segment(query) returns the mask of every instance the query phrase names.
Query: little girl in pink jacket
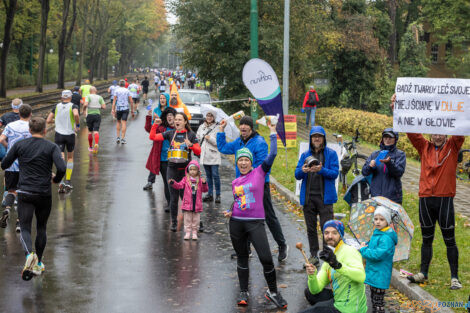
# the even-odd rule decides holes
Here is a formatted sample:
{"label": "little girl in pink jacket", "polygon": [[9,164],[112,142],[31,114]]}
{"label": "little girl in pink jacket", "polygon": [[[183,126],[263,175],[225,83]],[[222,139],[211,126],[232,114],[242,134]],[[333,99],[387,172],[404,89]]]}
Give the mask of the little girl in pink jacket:
{"label": "little girl in pink jacket", "polygon": [[184,189],[184,193],[182,203],[182,207],[184,218],[184,224],[185,234],[184,239],[187,240],[191,239],[191,233],[193,241],[198,239],[197,234],[200,222],[200,214],[203,210],[202,193],[207,192],[208,190],[208,186],[206,180],[201,175],[199,163],[195,160],[192,160],[185,169],[186,175],[179,183],[172,179],[169,181],[172,187],[176,189]]}

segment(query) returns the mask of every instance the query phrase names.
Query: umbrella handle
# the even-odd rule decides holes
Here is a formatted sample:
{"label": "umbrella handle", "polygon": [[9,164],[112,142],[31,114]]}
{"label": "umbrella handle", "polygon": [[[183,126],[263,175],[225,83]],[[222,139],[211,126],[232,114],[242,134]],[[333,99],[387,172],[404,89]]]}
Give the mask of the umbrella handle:
{"label": "umbrella handle", "polygon": [[356,240],[359,244],[360,245],[361,243],[358,239],[356,235],[352,229],[349,223],[348,226],[348,227],[351,232]]}

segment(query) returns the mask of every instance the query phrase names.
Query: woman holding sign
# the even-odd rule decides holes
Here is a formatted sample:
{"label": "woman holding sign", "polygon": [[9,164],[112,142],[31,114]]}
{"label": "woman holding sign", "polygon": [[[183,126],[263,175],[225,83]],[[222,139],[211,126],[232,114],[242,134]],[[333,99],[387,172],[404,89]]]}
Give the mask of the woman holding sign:
{"label": "woman holding sign", "polygon": [[371,154],[365,163],[362,169],[362,175],[367,176],[372,175],[371,188],[371,197],[382,196],[400,204],[402,203],[402,187],[401,178],[405,170],[406,164],[406,157],[405,153],[396,147],[399,137],[398,133],[394,132],[392,128],[387,128],[383,131],[379,149]]}

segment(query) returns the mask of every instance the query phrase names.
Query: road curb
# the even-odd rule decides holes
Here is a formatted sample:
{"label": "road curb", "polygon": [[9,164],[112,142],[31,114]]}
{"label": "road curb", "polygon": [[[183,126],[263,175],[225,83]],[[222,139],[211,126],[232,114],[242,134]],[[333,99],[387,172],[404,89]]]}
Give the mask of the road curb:
{"label": "road curb", "polygon": [[[441,302],[416,284],[411,284],[406,278],[402,278],[398,270],[393,269],[392,273],[391,284],[393,287],[405,295],[410,299],[414,301],[419,301],[414,308],[419,309],[424,309],[425,312],[430,313],[440,312],[445,313],[450,313],[455,312],[449,308],[442,307],[440,308],[437,307],[437,303]],[[296,204],[300,206],[300,199],[291,191],[281,184],[270,174],[270,182],[275,186],[277,191],[289,201]]]}

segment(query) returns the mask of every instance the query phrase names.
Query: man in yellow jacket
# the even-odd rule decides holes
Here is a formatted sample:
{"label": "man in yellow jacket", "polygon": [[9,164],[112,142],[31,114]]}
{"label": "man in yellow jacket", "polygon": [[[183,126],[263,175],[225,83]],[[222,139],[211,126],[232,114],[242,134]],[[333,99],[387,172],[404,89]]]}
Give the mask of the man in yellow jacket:
{"label": "man in yellow jacket", "polygon": [[182,101],[179,95],[178,90],[178,89],[175,83],[174,82],[171,86],[170,97],[170,107],[174,108],[175,110],[179,111],[183,110],[185,114],[188,118],[188,120],[191,120],[191,115],[187,107]]}
{"label": "man in yellow jacket", "polygon": [[[364,283],[366,274],[363,266],[361,254],[354,248],[348,245],[343,242],[344,232],[344,226],[342,222],[337,220],[329,220],[324,225],[323,230],[325,243],[323,251],[319,253],[320,259],[324,261],[319,271],[311,264],[306,264],[306,268],[308,276],[308,288],[306,292],[307,299],[313,306],[300,313],[330,312],[341,313],[367,313],[367,303]],[[332,292],[328,289],[323,289],[330,283],[332,283]]]}

